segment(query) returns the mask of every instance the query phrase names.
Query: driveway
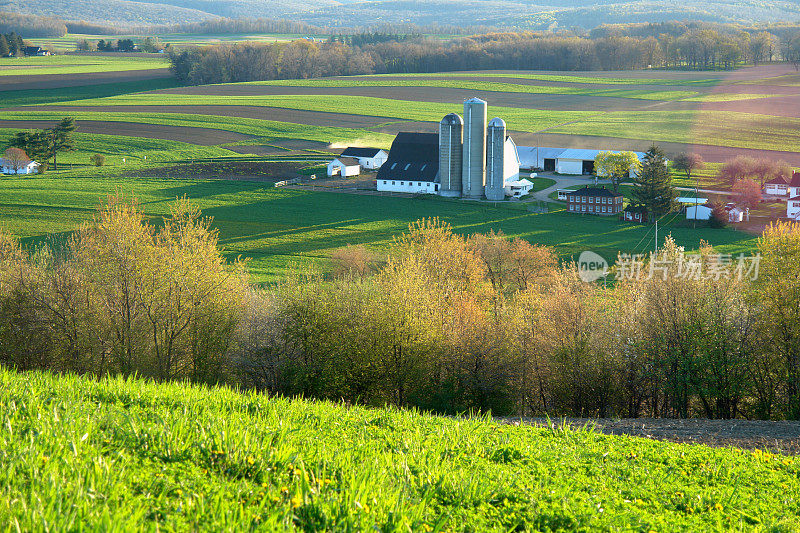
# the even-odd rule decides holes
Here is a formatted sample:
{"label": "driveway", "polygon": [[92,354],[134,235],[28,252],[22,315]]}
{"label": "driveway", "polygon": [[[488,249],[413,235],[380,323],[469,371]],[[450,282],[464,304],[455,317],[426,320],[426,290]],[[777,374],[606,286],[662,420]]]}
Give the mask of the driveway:
{"label": "driveway", "polygon": [[[591,186],[595,185],[595,181],[593,177],[585,176],[572,176],[558,175],[552,172],[538,172],[537,177],[555,180],[555,184],[547,188],[537,192],[532,193],[531,198],[525,201],[538,201],[551,202],[549,195],[559,189],[565,189],[577,185],[587,185]],[[596,183],[601,186],[604,185],[611,185],[611,181],[607,179],[598,179]]]}

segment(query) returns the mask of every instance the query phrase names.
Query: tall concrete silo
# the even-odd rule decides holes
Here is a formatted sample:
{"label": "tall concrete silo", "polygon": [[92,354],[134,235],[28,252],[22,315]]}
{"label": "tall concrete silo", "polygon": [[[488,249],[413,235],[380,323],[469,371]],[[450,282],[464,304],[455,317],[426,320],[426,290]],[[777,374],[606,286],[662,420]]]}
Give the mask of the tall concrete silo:
{"label": "tall concrete silo", "polygon": [[463,120],[459,115],[452,113],[445,116],[441,121],[439,127],[439,164],[440,184],[439,195],[449,197],[460,197],[462,193],[462,166]]}
{"label": "tall concrete silo", "polygon": [[504,177],[506,128],[506,124],[501,118],[494,118],[489,122],[487,130],[486,165],[486,174],[485,195],[488,200],[498,201],[503,200],[505,196],[504,187]]}
{"label": "tall concrete silo", "polygon": [[477,98],[472,98],[464,102],[464,119],[465,123],[464,130],[463,157],[462,180],[462,196],[470,198],[479,198],[483,196],[484,191],[486,168],[486,139],[487,117],[487,102]]}

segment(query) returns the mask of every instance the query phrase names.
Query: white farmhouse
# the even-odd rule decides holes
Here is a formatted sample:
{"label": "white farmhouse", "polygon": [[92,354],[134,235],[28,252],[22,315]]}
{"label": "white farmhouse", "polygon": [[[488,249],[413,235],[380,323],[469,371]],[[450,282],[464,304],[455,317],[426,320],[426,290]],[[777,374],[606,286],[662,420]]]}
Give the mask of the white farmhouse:
{"label": "white farmhouse", "polygon": [[790,197],[787,201],[787,218],[794,220],[800,219],[800,196]]}
{"label": "white farmhouse", "polygon": [[388,157],[388,153],[382,149],[370,148],[349,147],[340,154],[341,157],[356,158],[362,168],[372,170],[379,169],[386,161]]}
{"label": "white farmhouse", "polygon": [[358,176],[360,173],[361,167],[357,159],[349,157],[338,157],[329,163],[327,167],[327,175],[330,177],[338,176],[345,177]]}
{"label": "white farmhouse", "polygon": [[788,194],[789,198],[793,198],[799,196],[800,196],[800,172],[794,172],[791,180],[788,185]]}
{"label": "white farmhouse", "polygon": [[15,164],[11,161],[0,157],[0,166],[3,174],[31,174],[36,173],[39,166],[37,162],[30,160],[19,162]]}

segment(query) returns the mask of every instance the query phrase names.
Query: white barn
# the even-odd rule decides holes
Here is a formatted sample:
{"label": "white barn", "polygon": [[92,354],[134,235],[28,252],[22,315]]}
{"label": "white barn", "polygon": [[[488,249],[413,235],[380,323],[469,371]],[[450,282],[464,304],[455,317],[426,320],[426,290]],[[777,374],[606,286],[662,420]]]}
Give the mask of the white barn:
{"label": "white barn", "polygon": [[[594,174],[594,161],[598,154],[607,151],[617,154],[621,151],[588,149],[517,146],[521,169],[541,169],[546,172],[554,172],[567,175],[589,175]],[[633,152],[643,162],[645,154],[642,152]]]}
{"label": "white barn", "polygon": [[345,177],[358,176],[360,173],[361,167],[357,159],[348,157],[338,157],[329,163],[327,167],[327,175],[330,177],[338,176]]}
{"label": "white barn", "polygon": [[388,153],[384,150],[375,148],[369,148],[349,147],[341,153],[340,157],[356,158],[363,169],[375,170],[380,168],[386,161],[388,157]]}
{"label": "white barn", "polygon": [[0,166],[3,174],[32,174],[37,172],[39,165],[36,161],[28,160],[17,164],[18,168],[15,168],[15,164],[8,160],[0,157]]}
{"label": "white barn", "polygon": [[378,191],[411,193],[416,194],[438,194],[440,182],[439,169],[439,134],[400,132],[393,142],[386,162],[382,165],[377,174],[376,187]]}

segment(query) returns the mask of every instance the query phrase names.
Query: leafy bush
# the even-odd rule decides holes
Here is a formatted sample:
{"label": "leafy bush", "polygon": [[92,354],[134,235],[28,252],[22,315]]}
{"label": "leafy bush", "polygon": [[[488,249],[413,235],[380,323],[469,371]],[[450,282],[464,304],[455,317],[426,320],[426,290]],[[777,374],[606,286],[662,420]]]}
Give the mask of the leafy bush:
{"label": "leafy bush", "polygon": [[98,167],[103,166],[105,162],[105,157],[103,154],[95,153],[90,158],[90,162],[94,165]]}

